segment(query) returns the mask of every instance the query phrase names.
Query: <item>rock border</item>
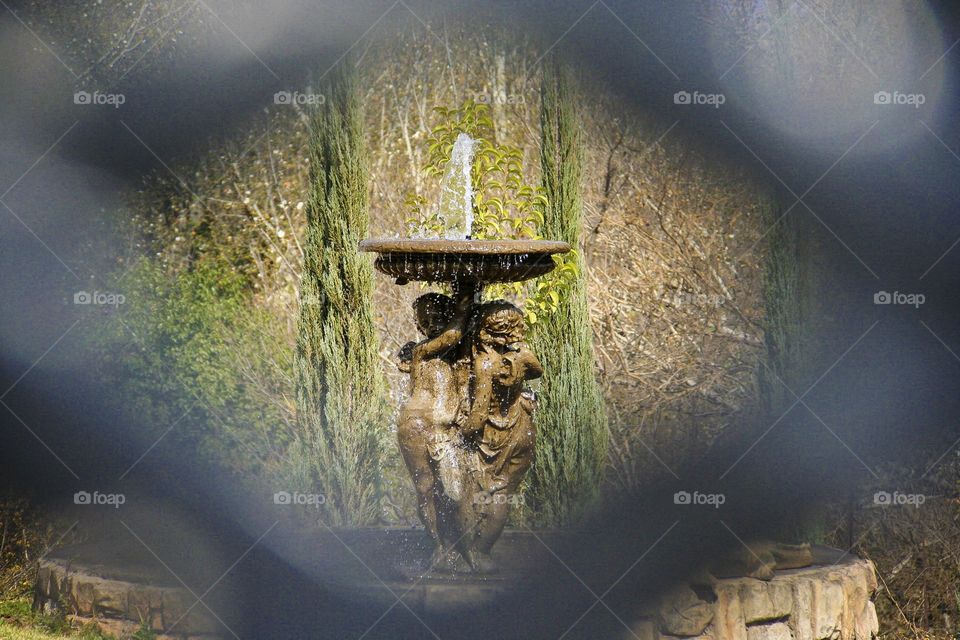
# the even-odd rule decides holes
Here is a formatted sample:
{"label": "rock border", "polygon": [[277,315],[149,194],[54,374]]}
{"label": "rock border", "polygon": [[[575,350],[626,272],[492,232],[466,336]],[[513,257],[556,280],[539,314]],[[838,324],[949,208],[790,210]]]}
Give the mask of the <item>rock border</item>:
{"label": "rock border", "polygon": [[640,640],[675,640],[681,638],[692,640],[873,640],[880,630],[873,598],[878,586],[875,567],[871,561],[853,557],[831,564],[777,572],[770,581],[747,578],[718,579],[709,584],[688,583],[679,585],[662,599],[655,611],[637,621],[632,630],[634,636]]}
{"label": "rock border", "polygon": [[[770,581],[749,578],[699,579],[676,585],[653,606],[642,610],[627,637],[636,640],[875,640],[880,629],[873,600],[878,585],[874,563],[833,549],[818,548],[819,557],[832,559],[807,568],[777,571]],[[61,611],[79,623],[95,622],[105,631],[123,638],[136,632],[143,621],[157,636],[157,640],[220,640],[226,636],[224,627],[187,589],[102,577],[97,570],[68,560],[44,558],[38,562],[33,608],[44,612]],[[494,598],[505,587],[498,579],[476,584],[450,579],[426,581],[419,589],[413,605],[416,609],[450,611],[470,592],[473,604]]]}
{"label": "rock border", "polygon": [[162,587],[101,577],[84,566],[57,559],[41,559],[38,563],[33,605],[35,610],[49,612],[65,610],[69,617],[79,623],[96,622],[104,631],[117,635],[134,634],[144,621],[160,640],[217,640],[223,637],[223,626],[204,608],[188,590],[182,588]]}

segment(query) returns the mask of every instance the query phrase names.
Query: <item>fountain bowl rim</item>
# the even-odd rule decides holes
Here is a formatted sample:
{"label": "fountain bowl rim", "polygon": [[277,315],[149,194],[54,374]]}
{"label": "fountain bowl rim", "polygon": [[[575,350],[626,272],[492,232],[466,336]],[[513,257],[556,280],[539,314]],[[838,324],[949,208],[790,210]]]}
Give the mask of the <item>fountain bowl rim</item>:
{"label": "fountain bowl rim", "polygon": [[572,247],[564,241],[540,240],[503,240],[449,239],[385,238],[374,238],[361,241],[358,248],[362,251],[383,254],[395,253],[482,255],[505,255],[536,254],[547,255],[567,253]]}

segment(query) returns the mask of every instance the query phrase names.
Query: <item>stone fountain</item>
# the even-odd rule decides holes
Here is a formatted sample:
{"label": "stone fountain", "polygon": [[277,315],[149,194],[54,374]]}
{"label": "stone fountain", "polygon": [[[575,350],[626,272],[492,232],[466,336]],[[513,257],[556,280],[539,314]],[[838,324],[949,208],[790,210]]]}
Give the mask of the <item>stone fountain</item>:
{"label": "stone fountain", "polygon": [[[552,256],[570,251],[566,242],[539,240],[471,240],[472,206],[470,175],[472,140],[462,133],[455,144],[442,186],[440,219],[446,222],[445,238],[373,239],[360,242],[360,250],[378,253],[374,267],[400,284],[417,281],[449,285],[452,295],[428,293],[418,297],[413,306],[421,340],[408,342],[398,355],[398,367],[410,375],[410,396],[402,408],[398,422],[398,443],[417,493],[419,515],[435,546],[429,569],[450,572],[492,573],[497,569],[489,552],[503,531],[510,505],[519,501],[518,488],[533,459],[535,444],[534,412],[537,398],[526,384],[544,373],[540,364],[525,340],[526,327],[522,311],[505,300],[482,301],[484,285],[523,281],[545,275],[556,266]],[[452,238],[451,228],[459,228],[460,238]]]}
{"label": "stone fountain", "polygon": [[[286,546],[304,550],[295,565],[254,565],[245,576],[205,575],[206,565],[188,554],[182,560],[197,567],[199,584],[235,581],[203,603],[139,537],[123,535],[56,549],[38,560],[34,605],[39,611],[64,610],[82,623],[95,623],[114,634],[131,634],[146,625],[156,633],[194,640],[214,640],[232,633],[207,604],[214,601],[218,611],[252,611],[254,617],[297,591],[276,587],[281,582],[299,584],[301,571],[322,581],[330,612],[343,606],[339,598],[329,599],[329,586],[339,595],[383,603],[387,614],[399,602],[412,612],[442,614],[489,606],[509,595],[537,604],[544,584],[572,569],[551,550],[575,547],[596,554],[587,567],[577,566],[590,583],[623,575],[624,545],[618,531],[582,529],[578,531],[503,532],[510,505],[516,503],[518,486],[533,461],[536,436],[533,419],[537,399],[526,384],[543,374],[539,361],[524,340],[526,328],[520,309],[503,300],[482,301],[485,284],[523,281],[547,274],[554,267],[553,256],[571,250],[565,242],[470,239],[469,138],[457,142],[440,201],[448,229],[442,238],[380,239],[361,242],[360,249],[377,253],[376,268],[401,284],[416,281],[448,285],[452,294],[426,293],[413,305],[422,340],[408,342],[398,355],[398,367],[409,374],[411,392],[398,419],[398,442],[417,494],[419,513],[434,548],[428,566],[423,566],[425,535],[404,529],[318,530],[310,545],[294,535]],[[879,624],[871,598],[878,587],[873,565],[846,552],[829,548],[765,543],[744,548],[653,597],[644,593],[623,607],[624,638],[647,640],[862,640],[876,637]],[[173,526],[156,533],[180,546],[183,533]],[[162,523],[171,516],[169,508],[145,521]],[[503,569],[496,574],[491,549],[503,535],[495,554]],[[218,557],[211,549],[190,544],[208,557]],[[322,553],[344,545],[350,553]]]}

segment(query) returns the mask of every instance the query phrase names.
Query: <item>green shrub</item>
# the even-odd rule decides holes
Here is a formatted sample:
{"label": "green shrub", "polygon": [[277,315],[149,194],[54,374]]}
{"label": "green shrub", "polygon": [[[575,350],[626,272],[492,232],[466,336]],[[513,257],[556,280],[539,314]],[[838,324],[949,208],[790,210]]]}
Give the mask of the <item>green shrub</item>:
{"label": "green shrub", "polygon": [[33,613],[29,599],[24,597],[21,597],[8,600],[0,600],[0,619],[6,620],[19,625],[25,624],[33,618]]}
{"label": "green shrub", "polygon": [[[66,616],[66,607],[62,607],[57,612],[48,614],[33,611],[29,598],[19,598],[11,600],[0,601],[0,638],[15,640],[116,640],[114,636],[103,632],[96,623],[91,621],[79,627],[72,627]],[[156,635],[142,636],[133,635],[132,640],[152,640]]]}
{"label": "green shrub", "polygon": [[369,260],[358,252],[358,242],[368,234],[368,165],[363,139],[362,109],[350,73],[341,65],[326,91],[327,101],[313,113],[310,146],[311,171],[295,360],[299,430],[294,455],[295,479],[325,496],[321,517],[332,526],[368,525],[380,519],[381,470],[385,456],[387,424],[386,385],[381,366],[371,304],[373,272]]}
{"label": "green shrub", "polygon": [[792,404],[794,399],[783,383],[795,388],[803,373],[803,294],[801,290],[800,269],[796,233],[788,218],[778,220],[779,211],[772,202],[769,207],[768,220],[775,221],[769,235],[769,252],[763,283],[763,296],[765,308],[764,329],[767,368],[761,369],[759,377],[762,396],[769,412],[779,414]]}
{"label": "green shrub", "polygon": [[53,527],[41,517],[25,498],[0,495],[0,618],[15,615],[17,598],[27,595],[32,587],[35,570],[34,560],[44,552],[54,538]]}
{"label": "green shrub", "polygon": [[147,622],[142,622],[140,626],[134,634],[132,635],[130,640],[155,640],[157,636],[155,632],[152,630]]}
{"label": "green shrub", "polygon": [[[522,149],[494,141],[494,128],[488,106],[466,99],[458,108],[436,107],[432,110],[441,120],[432,128],[427,139],[428,158],[423,171],[429,176],[439,177],[444,173],[457,137],[463,132],[474,140],[474,152],[471,173],[473,220],[471,239],[543,239],[544,216],[548,203],[542,186],[528,184],[524,171]],[[553,257],[558,267],[549,274],[534,281],[491,285],[486,288],[486,298],[491,299],[507,297],[517,302],[523,310],[528,324],[533,325],[543,316],[557,311],[561,297],[567,296],[579,273],[579,263],[573,255]],[[405,199],[411,214],[408,221],[412,235],[429,235],[445,237],[446,212],[439,206],[428,207],[425,199],[411,192]]]}
{"label": "green shrub", "polygon": [[[541,188],[527,183],[523,171],[523,154],[520,148],[494,141],[493,125],[488,106],[467,99],[457,108],[436,107],[432,110],[442,119],[431,131],[427,140],[428,158],[424,171],[429,176],[439,177],[443,175],[457,137],[461,134],[468,134],[474,141],[473,161],[470,174],[473,197],[473,222],[471,237],[477,239],[521,238],[538,238],[546,201]],[[410,222],[414,233],[428,231],[440,236],[444,235],[444,211],[438,206],[425,209],[425,200],[411,193],[407,199],[412,215]]]}
{"label": "green shrub", "polygon": [[126,299],[113,314],[94,324],[92,337],[108,380],[118,389],[119,408],[143,426],[145,434],[159,434],[176,425],[170,432],[170,444],[195,447],[206,460],[236,471],[265,472],[276,468],[292,435],[287,412],[264,398],[274,397],[273,390],[261,388],[290,377],[292,346],[268,311],[255,307],[247,280],[221,258],[200,259],[184,271],[172,273],[155,259],[141,258],[117,286]]}
{"label": "green shrub", "polygon": [[[595,377],[592,335],[581,256],[575,251],[571,256],[575,275],[564,296],[558,298],[555,312],[545,315],[533,328],[532,343],[545,371],[541,384],[539,407],[535,417],[538,431],[537,452],[529,483],[529,494],[534,521],[542,525],[558,525],[575,522],[583,516],[596,499],[604,470],[608,437],[606,412],[600,388]],[[548,203],[542,233],[546,238],[565,241],[577,249],[583,214],[581,183],[583,162],[580,127],[566,80],[559,71],[548,71],[544,77],[541,102],[542,180]]]}

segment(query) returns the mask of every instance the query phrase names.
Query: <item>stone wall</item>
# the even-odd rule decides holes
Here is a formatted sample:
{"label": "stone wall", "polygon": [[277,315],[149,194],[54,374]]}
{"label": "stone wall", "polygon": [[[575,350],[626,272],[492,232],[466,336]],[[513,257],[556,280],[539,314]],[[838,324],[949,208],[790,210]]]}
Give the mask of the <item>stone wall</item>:
{"label": "stone wall", "polygon": [[221,637],[222,628],[214,616],[200,603],[185,588],[159,587],[139,583],[101,577],[94,571],[62,560],[40,559],[35,587],[34,609],[48,612],[61,609],[79,622],[97,621],[104,630],[115,635],[127,634],[138,629],[143,621],[158,635],[158,640],[176,639],[209,640]]}
{"label": "stone wall", "polygon": [[[813,548],[815,565],[804,569],[778,570],[769,582],[753,578],[712,579],[705,575],[698,581],[678,585],[661,598],[657,605],[640,608],[630,617],[619,612],[632,627],[624,640],[873,640],[878,632],[878,622],[872,598],[878,586],[873,563],[834,549]],[[57,557],[40,560],[35,591],[35,607],[44,610],[59,608],[83,621],[96,620],[108,633],[126,638],[143,621],[163,640],[213,640],[231,635],[205,607],[189,591],[146,571],[117,571],[88,558],[83,564]],[[478,580],[463,576],[438,579],[415,576],[386,582],[416,612],[447,615],[465,606],[490,605],[499,597],[509,593],[522,574],[507,573]],[[349,543],[386,576],[385,563],[409,556],[406,546],[423,537],[421,532],[379,531],[355,532]],[[509,531],[502,542],[503,565],[519,567],[549,562],[542,545],[530,535]],[[343,592],[373,602],[383,597],[385,607],[394,604],[382,581],[368,577]],[[378,562],[375,550],[385,554]]]}
{"label": "stone wall", "polygon": [[875,568],[870,561],[848,556],[835,564],[780,571],[769,581],[747,578],[722,579],[703,585],[690,584],[680,585],[665,596],[658,607],[636,623],[629,637],[641,640],[673,640],[677,638],[691,638],[699,640],[870,640],[878,634],[878,621],[872,598],[877,586]]}

